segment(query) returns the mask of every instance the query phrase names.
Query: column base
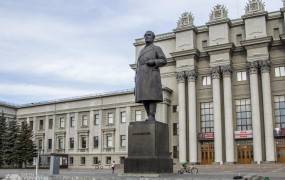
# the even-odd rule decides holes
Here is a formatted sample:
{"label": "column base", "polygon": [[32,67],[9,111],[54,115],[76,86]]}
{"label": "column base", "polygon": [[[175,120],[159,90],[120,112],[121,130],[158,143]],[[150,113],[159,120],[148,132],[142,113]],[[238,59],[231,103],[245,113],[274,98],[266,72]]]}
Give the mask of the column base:
{"label": "column base", "polygon": [[224,165],[235,165],[237,163],[235,162],[225,162]]}
{"label": "column base", "polygon": [[223,165],[225,163],[221,162],[214,162],[211,164],[216,165]]}
{"label": "column base", "polygon": [[262,161],[261,164],[275,164],[277,162],[275,161]]}

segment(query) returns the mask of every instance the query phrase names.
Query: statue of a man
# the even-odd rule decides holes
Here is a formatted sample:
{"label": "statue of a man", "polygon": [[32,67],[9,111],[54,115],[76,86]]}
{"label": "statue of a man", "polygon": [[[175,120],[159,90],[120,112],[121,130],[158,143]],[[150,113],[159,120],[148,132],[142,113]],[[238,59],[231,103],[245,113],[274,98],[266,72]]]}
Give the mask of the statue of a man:
{"label": "statue of a man", "polygon": [[151,31],[147,31],[144,36],[145,42],[145,46],[140,52],[137,63],[135,82],[135,101],[138,103],[143,103],[148,117],[146,120],[155,121],[156,103],[163,101],[162,90],[161,80],[159,67],[166,65],[167,61],[165,56],[161,48],[152,44],[155,38],[155,34]]}

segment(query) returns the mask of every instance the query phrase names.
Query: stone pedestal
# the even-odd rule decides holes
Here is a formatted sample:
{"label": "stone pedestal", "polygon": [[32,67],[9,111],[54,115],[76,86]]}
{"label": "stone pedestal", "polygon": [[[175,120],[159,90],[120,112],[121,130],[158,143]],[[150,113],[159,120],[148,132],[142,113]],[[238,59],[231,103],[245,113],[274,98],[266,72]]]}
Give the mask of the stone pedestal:
{"label": "stone pedestal", "polygon": [[124,165],[124,172],[127,173],[173,173],[173,162],[170,157],[169,148],[169,133],[167,124],[156,121],[155,122],[151,121],[146,121],[142,122],[131,122],[128,129],[128,158],[126,158]]}
{"label": "stone pedestal", "polygon": [[59,174],[60,164],[60,156],[57,154],[52,153],[51,155],[50,168],[50,175],[57,175]]}

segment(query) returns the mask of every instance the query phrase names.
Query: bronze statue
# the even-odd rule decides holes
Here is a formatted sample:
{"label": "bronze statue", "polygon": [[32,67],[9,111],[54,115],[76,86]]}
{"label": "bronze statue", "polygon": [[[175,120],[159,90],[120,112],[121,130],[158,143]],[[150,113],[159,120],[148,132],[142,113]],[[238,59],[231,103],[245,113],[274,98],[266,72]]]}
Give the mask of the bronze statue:
{"label": "bronze statue", "polygon": [[145,46],[140,52],[137,63],[135,82],[135,101],[138,103],[143,103],[148,117],[146,120],[155,121],[156,103],[163,101],[162,90],[161,80],[159,67],[166,65],[167,61],[165,56],[161,48],[152,44],[155,38],[155,34],[151,31],[147,31],[144,36],[145,42]]}

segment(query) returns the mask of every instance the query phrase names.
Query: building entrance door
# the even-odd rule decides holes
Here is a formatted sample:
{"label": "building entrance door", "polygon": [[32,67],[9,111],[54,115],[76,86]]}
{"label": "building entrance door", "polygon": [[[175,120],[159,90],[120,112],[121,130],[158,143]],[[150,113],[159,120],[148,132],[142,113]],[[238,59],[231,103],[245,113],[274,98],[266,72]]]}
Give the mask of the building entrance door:
{"label": "building entrance door", "polygon": [[206,144],[202,144],[201,147],[201,164],[212,164],[214,161],[214,145],[213,143],[210,143]]}
{"label": "building entrance door", "polygon": [[251,164],[253,161],[253,146],[251,145],[238,145],[237,147],[238,159],[238,163],[241,164]]}
{"label": "building entrance door", "polygon": [[285,163],[285,146],[280,146],[278,147],[279,146],[276,147],[277,153],[277,162],[281,163]]}

